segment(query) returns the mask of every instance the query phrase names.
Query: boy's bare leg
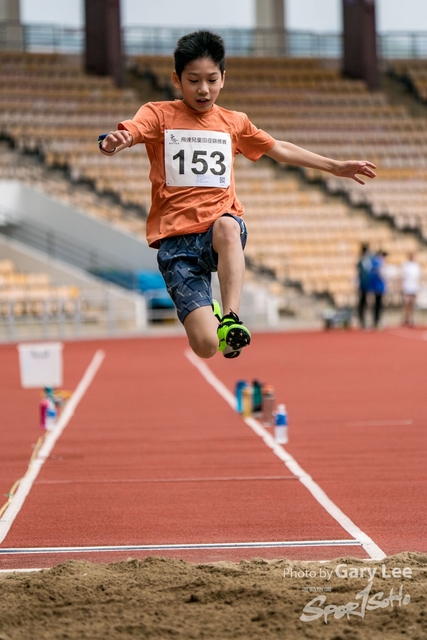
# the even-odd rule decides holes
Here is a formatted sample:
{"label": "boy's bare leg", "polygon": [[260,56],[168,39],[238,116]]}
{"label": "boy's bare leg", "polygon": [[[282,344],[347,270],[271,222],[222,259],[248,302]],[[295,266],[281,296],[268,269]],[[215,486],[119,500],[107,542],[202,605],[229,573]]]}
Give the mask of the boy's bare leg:
{"label": "boy's bare leg", "polygon": [[245,260],[240,238],[241,231],[240,226],[236,220],[230,216],[223,216],[214,223],[213,230],[213,247],[218,256],[218,277],[220,285],[223,314],[228,314],[231,310],[238,314],[240,305],[240,301],[243,284],[245,268]]}
{"label": "boy's bare leg", "polygon": [[[229,216],[223,216],[214,223],[213,230],[213,247],[218,256],[218,277],[220,285],[223,312],[225,316],[231,310],[238,314],[243,283],[245,267],[244,256],[240,238],[241,231],[240,226],[235,219]],[[214,357],[218,350],[218,322],[214,315],[211,306],[205,306],[194,310],[188,314],[184,321],[184,326],[192,349],[199,357],[206,358]]]}
{"label": "boy's bare leg", "polygon": [[211,305],[196,309],[188,314],[184,321],[184,325],[188,338],[190,346],[197,355],[202,358],[209,358],[214,356],[218,350],[218,337],[217,332],[218,326],[218,322],[213,313]]}

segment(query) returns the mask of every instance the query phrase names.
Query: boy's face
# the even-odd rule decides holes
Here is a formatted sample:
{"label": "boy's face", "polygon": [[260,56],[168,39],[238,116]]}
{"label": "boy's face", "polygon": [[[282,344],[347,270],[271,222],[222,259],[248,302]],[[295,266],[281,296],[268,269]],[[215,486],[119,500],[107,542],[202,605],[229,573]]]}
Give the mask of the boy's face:
{"label": "boy's face", "polygon": [[195,59],[185,66],[180,79],[174,70],[172,77],[174,85],[182,91],[184,98],[184,103],[190,108],[202,113],[208,111],[214,104],[224,83],[224,78],[221,74],[220,68],[216,65],[210,57]]}

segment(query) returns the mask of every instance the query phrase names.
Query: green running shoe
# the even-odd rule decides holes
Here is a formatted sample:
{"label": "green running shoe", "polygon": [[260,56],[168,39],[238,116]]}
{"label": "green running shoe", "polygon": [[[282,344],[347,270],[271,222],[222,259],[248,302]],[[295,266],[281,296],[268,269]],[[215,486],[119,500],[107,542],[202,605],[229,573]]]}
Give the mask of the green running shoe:
{"label": "green running shoe", "polygon": [[230,310],[230,313],[223,317],[217,331],[219,340],[219,352],[220,350],[225,358],[234,358],[239,356],[242,349],[250,344],[251,339],[251,335],[248,329],[243,324],[235,313]]}
{"label": "green running shoe", "polygon": [[222,311],[219,303],[215,300],[214,301],[213,299],[211,307],[212,305],[213,312],[219,323],[221,323],[222,315]]}

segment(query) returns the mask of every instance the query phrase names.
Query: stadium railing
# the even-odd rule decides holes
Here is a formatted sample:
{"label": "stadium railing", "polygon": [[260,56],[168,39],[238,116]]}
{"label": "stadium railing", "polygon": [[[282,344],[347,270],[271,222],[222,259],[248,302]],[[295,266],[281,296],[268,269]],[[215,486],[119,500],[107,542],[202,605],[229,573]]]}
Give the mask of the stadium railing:
{"label": "stadium railing", "polygon": [[60,295],[61,286],[57,285],[58,293],[45,294],[35,292],[30,297],[28,292],[18,291],[10,293],[0,290],[0,343],[28,338],[74,338],[92,336],[139,334],[146,325],[147,313],[145,301],[141,295],[141,308],[139,312],[140,319],[135,317],[135,309],[124,304],[107,289],[97,292],[80,289],[77,297],[73,300]]}
{"label": "stadium railing", "polygon": [[[338,33],[316,33],[308,31],[257,28],[253,29],[222,28],[218,30],[224,38],[229,55],[246,56],[276,56],[338,58],[342,56],[342,35]],[[21,24],[4,20],[0,25],[0,49],[80,54],[84,51],[85,34],[84,29],[52,24]],[[194,27],[131,26],[122,28],[125,55],[152,54],[172,54],[178,38],[194,29]],[[378,34],[378,54],[383,59],[398,58],[421,58],[427,56],[427,30],[418,32],[389,32]]]}
{"label": "stadium railing", "polygon": [[[58,233],[44,225],[19,221],[13,211],[0,205],[0,219],[3,235],[19,241],[42,252],[51,258],[58,259],[84,270],[93,276],[114,284],[139,296],[146,320],[143,324],[162,319],[175,319],[176,315],[165,288],[160,292],[158,283],[152,288],[142,289],[140,285],[141,275],[117,263],[107,250],[99,251],[71,237],[64,232]],[[16,332],[14,328],[22,320],[21,315],[27,316],[38,315],[43,327],[44,337],[48,333],[53,322],[63,327],[66,320],[74,327],[73,331],[79,333],[83,322],[94,321],[98,316],[98,324],[103,324],[113,333],[120,330],[121,325],[131,324],[136,319],[125,309],[121,310],[118,305],[112,303],[113,297],[102,291],[97,294],[85,292],[79,295],[73,305],[69,305],[69,312],[65,313],[66,308],[54,291],[48,295],[42,295],[35,299],[28,297],[28,305],[24,304],[26,299],[24,293],[19,299],[19,305],[15,304],[13,299],[7,295],[2,298],[0,285],[0,300],[4,305],[0,315],[8,328],[7,337],[12,338]],[[20,314],[19,310],[23,304],[26,310],[30,302],[34,303],[31,308],[40,308],[40,314]],[[95,309],[100,307],[100,314],[81,314],[82,309]],[[104,276],[108,271],[115,271],[114,281]]]}

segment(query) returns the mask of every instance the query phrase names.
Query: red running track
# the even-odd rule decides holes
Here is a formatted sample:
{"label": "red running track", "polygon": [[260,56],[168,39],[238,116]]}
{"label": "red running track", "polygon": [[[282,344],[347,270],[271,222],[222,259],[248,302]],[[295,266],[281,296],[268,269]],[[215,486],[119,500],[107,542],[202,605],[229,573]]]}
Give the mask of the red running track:
{"label": "red running track", "polygon": [[[70,558],[102,562],[156,554],[194,561],[237,560],[250,557],[316,559],[344,556],[369,557],[361,546],[315,546],[279,548],[159,550],[27,554],[1,553],[4,549],[77,547],[252,542],[352,540],[352,536],[334,520],[280,460],[228,405],[185,356],[186,339],[162,338],[66,343],[64,348],[65,388],[75,389],[97,349],[103,348],[106,358],[38,476],[0,548],[0,568],[47,567]],[[388,555],[404,551],[427,552],[424,509],[426,494],[425,456],[427,435],[426,382],[427,342],[423,331],[400,330],[378,333],[353,332],[257,334],[249,350],[232,362],[218,356],[206,363],[232,392],[236,380],[257,378],[274,385],[278,401],[287,403],[290,420],[290,442],[286,449],[341,510]],[[3,495],[25,473],[32,447],[41,433],[37,426],[38,391],[20,389],[16,345],[0,346],[3,366],[0,375],[1,428],[0,433],[0,491]]]}

